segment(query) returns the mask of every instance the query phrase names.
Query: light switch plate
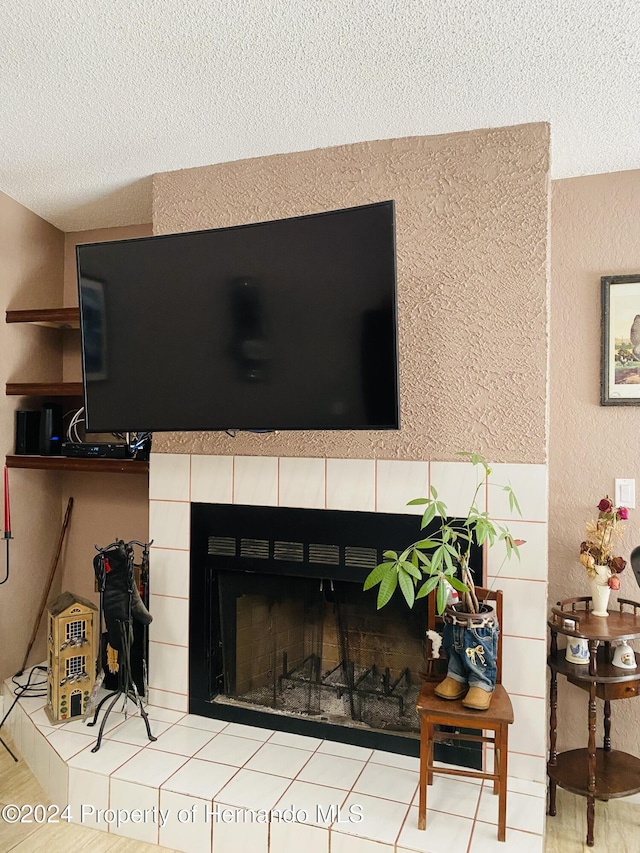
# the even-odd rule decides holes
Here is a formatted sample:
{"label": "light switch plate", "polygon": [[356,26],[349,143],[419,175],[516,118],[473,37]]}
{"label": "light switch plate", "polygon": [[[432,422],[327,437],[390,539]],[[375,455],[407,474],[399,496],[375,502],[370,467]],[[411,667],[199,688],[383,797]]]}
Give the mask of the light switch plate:
{"label": "light switch plate", "polygon": [[615,504],[618,506],[623,506],[631,509],[635,508],[635,479],[615,478]]}

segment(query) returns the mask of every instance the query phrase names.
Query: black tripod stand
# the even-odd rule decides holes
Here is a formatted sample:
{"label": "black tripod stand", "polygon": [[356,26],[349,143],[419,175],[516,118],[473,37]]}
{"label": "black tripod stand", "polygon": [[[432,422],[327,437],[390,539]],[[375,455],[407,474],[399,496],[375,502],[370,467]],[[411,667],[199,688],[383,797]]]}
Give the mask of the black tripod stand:
{"label": "black tripod stand", "polygon": [[133,640],[133,619],[145,624],[145,631],[152,618],[140,598],[133,571],[133,544],[140,545],[143,549],[142,576],[148,577],[149,543],[141,543],[136,540],[125,543],[120,539],[104,548],[97,548],[98,553],[94,559],[94,568],[100,594],[100,614],[99,625],[101,634],[99,657],[97,664],[98,677],[96,683],[100,685],[104,677],[102,666],[104,647],[104,636],[102,632],[102,620],[104,615],[109,647],[118,652],[118,686],[99,701],[89,726],[95,726],[100,710],[108,702],[99,730],[97,741],[91,752],[97,752],[100,748],[106,723],[110,713],[120,698],[122,698],[125,717],[129,700],[137,707],[144,722],[149,740],[158,740],[151,732],[148,717],[132,674],[131,663],[131,647]]}

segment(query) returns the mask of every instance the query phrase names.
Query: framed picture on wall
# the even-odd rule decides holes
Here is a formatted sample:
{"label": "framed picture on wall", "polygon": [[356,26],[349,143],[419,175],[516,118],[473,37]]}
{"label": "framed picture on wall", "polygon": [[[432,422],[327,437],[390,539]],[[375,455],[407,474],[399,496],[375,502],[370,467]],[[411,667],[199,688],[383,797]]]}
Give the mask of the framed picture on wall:
{"label": "framed picture on wall", "polygon": [[640,274],[619,276],[606,276],[601,278],[602,310],[601,400],[601,405],[640,405]]}

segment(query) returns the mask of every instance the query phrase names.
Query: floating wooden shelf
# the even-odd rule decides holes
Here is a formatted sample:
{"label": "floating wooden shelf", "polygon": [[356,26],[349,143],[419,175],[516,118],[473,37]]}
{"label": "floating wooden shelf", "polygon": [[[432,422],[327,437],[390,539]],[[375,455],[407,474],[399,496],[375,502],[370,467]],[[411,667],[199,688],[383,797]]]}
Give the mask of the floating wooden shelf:
{"label": "floating wooden shelf", "polygon": [[58,456],[19,455],[6,456],[6,464],[8,468],[13,468],[103,473],[142,475],[148,475],[149,469],[149,462],[131,459],[93,458],[85,458]]}
{"label": "floating wooden shelf", "polygon": [[67,397],[72,396],[83,396],[83,387],[82,382],[72,382],[44,383],[6,383],[6,395],[51,397],[54,396],[63,396]]}
{"label": "floating wooden shelf", "polygon": [[79,329],[79,308],[56,308],[48,309],[6,310],[6,323],[28,323],[55,328],[68,329]]}

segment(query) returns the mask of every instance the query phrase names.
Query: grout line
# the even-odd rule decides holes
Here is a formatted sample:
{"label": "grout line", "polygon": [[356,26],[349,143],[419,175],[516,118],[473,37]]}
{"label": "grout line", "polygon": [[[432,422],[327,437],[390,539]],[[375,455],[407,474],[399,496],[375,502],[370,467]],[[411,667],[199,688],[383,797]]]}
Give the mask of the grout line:
{"label": "grout line", "polygon": [[491,519],[494,521],[509,523],[521,523],[534,524],[547,525],[549,520],[543,519],[530,519],[511,516],[502,518],[496,517]]}
{"label": "grout line", "polygon": [[190,548],[182,548],[167,546],[152,545],[151,548],[153,550],[172,551],[176,551],[190,553]]}
{"label": "grout line", "polygon": [[[512,826],[507,822],[506,829],[530,835],[534,837],[544,837],[544,833],[537,832],[530,830],[523,829],[518,827]],[[485,825],[492,826],[497,828],[497,822],[495,823],[491,821],[477,819],[477,823]]]}
{"label": "grout line", "polygon": [[182,600],[189,600],[189,596],[178,596],[159,593],[150,592],[150,596],[154,596],[160,598],[164,598]]}
{"label": "grout line", "polygon": [[[466,853],[470,853],[476,824],[477,816],[479,812],[482,795],[483,789],[484,791],[485,780],[481,780],[480,790],[476,807],[472,821],[472,826]],[[506,779],[505,782],[506,785]]]}
{"label": "grout line", "polygon": [[373,511],[376,512],[378,511],[378,462],[377,458],[374,458],[374,484],[373,503],[374,501]]}
{"label": "grout line", "polygon": [[407,811],[400,825],[400,828],[394,842],[393,846],[394,850],[396,850],[403,830],[407,821],[411,814],[412,803],[415,796],[415,790],[414,795],[409,803]]}
{"label": "grout line", "polygon": [[[175,691],[170,691],[163,688],[159,688],[149,685],[149,689],[153,689],[153,690],[172,695],[182,696],[183,697],[188,698],[188,694]],[[177,710],[172,708],[164,708],[167,710]],[[181,713],[185,714],[189,712],[183,710]],[[165,707],[163,706],[156,706],[159,707]],[[149,704],[155,704],[154,702]]]}
{"label": "grout line", "polygon": [[501,573],[500,575],[488,575],[488,578],[494,579],[499,581],[504,580],[531,582],[543,584],[547,584],[549,580],[545,579],[516,576],[511,576],[505,575]]}
{"label": "grout line", "polygon": [[235,493],[236,489],[235,480],[236,457],[235,454],[231,457],[232,459],[231,484],[231,505],[235,504]]}

